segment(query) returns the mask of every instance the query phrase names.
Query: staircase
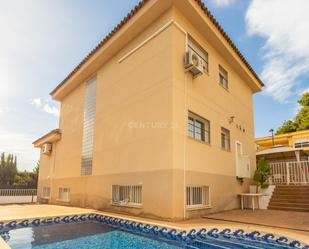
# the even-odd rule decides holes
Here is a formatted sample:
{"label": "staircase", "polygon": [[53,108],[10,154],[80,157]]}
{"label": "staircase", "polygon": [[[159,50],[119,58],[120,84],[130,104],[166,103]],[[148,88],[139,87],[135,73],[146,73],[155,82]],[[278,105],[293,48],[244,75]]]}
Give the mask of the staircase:
{"label": "staircase", "polygon": [[303,186],[293,186],[289,185],[291,186],[276,186],[269,203],[268,208],[269,209],[281,210],[294,211],[309,212],[309,185]]}

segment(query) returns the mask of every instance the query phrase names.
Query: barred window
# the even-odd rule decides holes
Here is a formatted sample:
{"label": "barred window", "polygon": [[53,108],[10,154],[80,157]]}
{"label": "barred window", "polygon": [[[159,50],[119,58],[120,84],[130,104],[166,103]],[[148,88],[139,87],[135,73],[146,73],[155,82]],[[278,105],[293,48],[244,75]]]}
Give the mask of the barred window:
{"label": "barred window", "polygon": [[230,150],[230,132],[229,130],[222,127],[221,128],[221,148],[228,151]]}
{"label": "barred window", "polygon": [[207,120],[191,112],[189,112],[188,119],[188,136],[194,139],[206,142],[206,143],[210,143],[210,122]]}
{"label": "barred window", "polygon": [[142,185],[112,185],[112,204],[122,205],[133,206],[141,206],[142,204]]}
{"label": "barred window", "polygon": [[42,192],[42,197],[48,199],[50,198],[50,187],[43,187]]}
{"label": "barred window", "polygon": [[203,186],[194,185],[190,186],[187,186],[186,189],[186,204],[187,208],[205,208],[210,207],[210,193],[209,186]]}
{"label": "barred window", "polygon": [[228,73],[220,64],[219,67],[219,81],[220,85],[227,89],[228,89]]}
{"label": "barred window", "polygon": [[70,189],[68,188],[59,188],[59,197],[58,195],[59,200],[64,201],[69,201],[69,199]]}

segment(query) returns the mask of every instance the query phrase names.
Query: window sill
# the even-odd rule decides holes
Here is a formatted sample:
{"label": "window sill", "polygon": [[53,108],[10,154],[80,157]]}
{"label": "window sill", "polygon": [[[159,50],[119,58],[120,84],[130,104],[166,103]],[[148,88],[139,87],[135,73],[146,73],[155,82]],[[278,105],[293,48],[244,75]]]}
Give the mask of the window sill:
{"label": "window sill", "polygon": [[198,143],[204,144],[210,146],[211,146],[211,143],[207,143],[207,142],[201,140],[195,139],[189,136],[187,136],[187,138],[193,141],[200,142]]}
{"label": "window sill", "polygon": [[56,201],[60,202],[69,203],[70,201],[70,200],[56,199]]}
{"label": "window sill", "polygon": [[225,87],[219,82],[217,83],[221,86],[220,87],[224,89],[225,91],[230,92],[229,89],[230,88]]}
{"label": "window sill", "polygon": [[206,209],[211,209],[211,206],[209,205],[205,205],[203,206],[194,206],[190,207],[186,206],[186,210],[189,211],[197,210]]}
{"label": "window sill", "polygon": [[123,207],[135,208],[140,209],[142,208],[142,204],[138,205],[140,204],[127,204],[115,203],[111,203],[112,206]]}
{"label": "window sill", "polygon": [[231,149],[227,149],[221,148],[221,150],[227,152],[231,152]]}

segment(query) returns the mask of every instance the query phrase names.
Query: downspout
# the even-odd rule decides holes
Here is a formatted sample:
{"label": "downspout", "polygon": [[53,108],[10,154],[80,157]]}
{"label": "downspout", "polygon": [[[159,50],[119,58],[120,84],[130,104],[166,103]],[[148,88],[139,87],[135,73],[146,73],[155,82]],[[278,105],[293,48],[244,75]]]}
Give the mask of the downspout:
{"label": "downspout", "polygon": [[[183,219],[186,220],[186,148],[187,136],[186,138],[187,130],[187,114],[188,116],[187,109],[187,72],[185,72],[184,89],[184,111],[183,118],[184,116],[184,121],[183,148],[183,192],[184,190],[183,196],[184,200],[183,211]],[[188,35],[186,32],[185,39],[185,51],[187,52]]]}

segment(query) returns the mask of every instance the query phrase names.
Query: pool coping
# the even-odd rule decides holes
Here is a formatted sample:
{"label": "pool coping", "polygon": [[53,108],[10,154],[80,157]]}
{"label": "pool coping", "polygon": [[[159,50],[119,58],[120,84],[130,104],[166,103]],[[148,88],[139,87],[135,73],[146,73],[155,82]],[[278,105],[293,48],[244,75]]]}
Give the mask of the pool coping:
{"label": "pool coping", "polygon": [[[72,214],[50,215],[34,216],[32,217],[0,220],[1,232],[5,231],[4,227],[8,227],[8,230],[25,227],[32,224],[45,225],[50,223],[53,224],[57,224],[54,220],[59,217],[60,222],[70,222],[97,221],[102,222],[105,218],[116,221],[116,223],[120,224],[119,220],[138,223],[145,225],[149,225],[153,227],[166,228],[166,234],[173,231],[179,233],[185,231],[187,236],[194,236],[206,228],[207,233],[211,232],[224,234],[228,235],[237,233],[251,236],[252,233],[252,239],[260,238],[264,239],[265,236],[275,240],[280,240],[280,242],[295,244],[295,248],[309,248],[309,238],[304,235],[296,234],[292,232],[278,230],[274,232],[274,228],[263,228],[256,226],[244,226],[244,224],[239,224],[232,225],[227,223],[206,225],[205,224],[199,225],[178,224],[170,222],[158,221],[145,218],[112,213],[101,211],[90,210],[85,212],[72,212]],[[1,236],[0,239],[0,248],[2,248],[2,243],[4,249],[11,249]],[[78,218],[83,216],[87,216],[86,220],[81,220]],[[89,215],[91,215],[96,218],[88,219]],[[300,246],[293,242],[300,242]],[[172,233],[169,235],[177,235]]]}

